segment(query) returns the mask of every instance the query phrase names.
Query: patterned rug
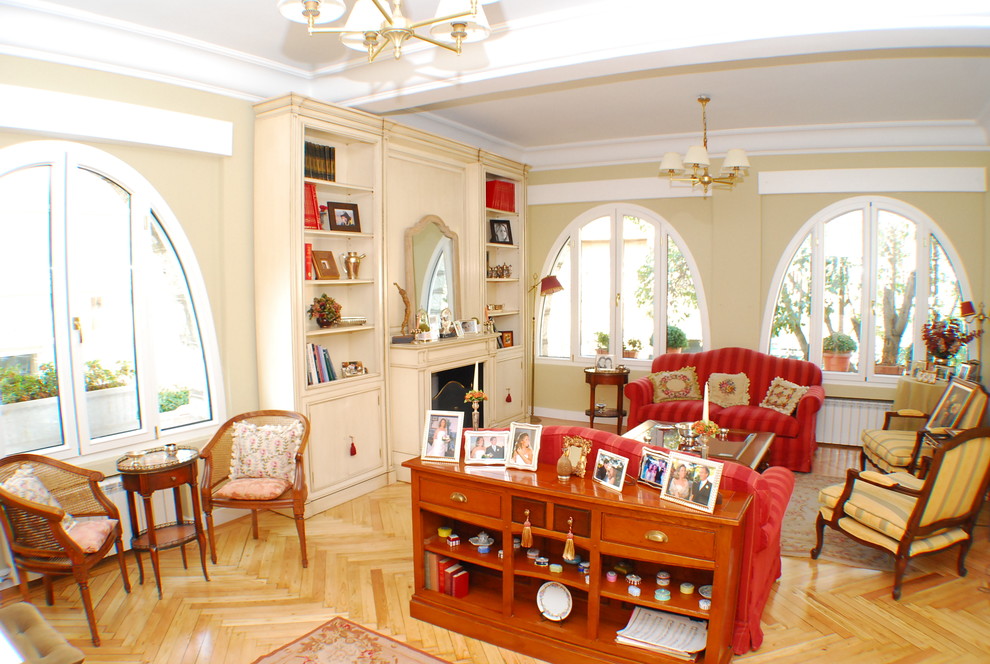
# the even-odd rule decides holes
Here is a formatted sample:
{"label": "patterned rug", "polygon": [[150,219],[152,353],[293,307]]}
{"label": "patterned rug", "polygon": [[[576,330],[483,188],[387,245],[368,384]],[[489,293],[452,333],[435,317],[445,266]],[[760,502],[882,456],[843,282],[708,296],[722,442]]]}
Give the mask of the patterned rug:
{"label": "patterned rug", "polygon": [[257,660],[252,664],[450,664],[442,660],[368,629],[341,617],[336,617],[302,637]]}
{"label": "patterned rug", "polygon": [[[843,483],[845,479],[810,473],[795,473],[796,483],[783,522],[781,536],[782,555],[791,557],[810,558],[810,551],[816,544],[816,531],[815,524],[818,511],[818,490],[826,486]],[[856,567],[887,571],[893,570],[893,556],[862,545],[826,526],[823,547],[818,559]]]}

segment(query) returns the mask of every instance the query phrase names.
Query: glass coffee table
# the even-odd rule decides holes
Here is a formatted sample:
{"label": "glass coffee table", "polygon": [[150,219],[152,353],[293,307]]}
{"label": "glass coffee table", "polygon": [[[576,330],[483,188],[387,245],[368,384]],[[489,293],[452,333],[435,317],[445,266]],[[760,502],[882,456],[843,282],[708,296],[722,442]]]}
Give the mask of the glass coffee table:
{"label": "glass coffee table", "polygon": [[[729,430],[725,437],[714,437],[709,442],[709,458],[720,461],[731,461],[745,465],[755,470],[762,470],[766,465],[769,449],[776,435],[768,432],[754,432],[739,430]],[[647,420],[623,434],[623,437],[646,443],[652,447],[665,448],[663,441],[646,440],[656,424],[673,427],[674,424]]]}

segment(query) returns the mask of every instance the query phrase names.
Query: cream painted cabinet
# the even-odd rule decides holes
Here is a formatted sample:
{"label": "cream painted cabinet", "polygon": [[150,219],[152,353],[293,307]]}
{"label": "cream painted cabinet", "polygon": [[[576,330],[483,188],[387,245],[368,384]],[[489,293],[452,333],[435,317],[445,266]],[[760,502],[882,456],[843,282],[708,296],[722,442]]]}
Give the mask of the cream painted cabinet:
{"label": "cream painted cabinet", "polygon": [[[521,420],[524,416],[525,404],[523,397],[526,393],[525,378],[525,363],[523,346],[510,349],[502,349],[498,351],[496,356],[495,385],[491,401],[496,421],[503,424]],[[507,401],[506,397],[511,397],[511,401]]]}

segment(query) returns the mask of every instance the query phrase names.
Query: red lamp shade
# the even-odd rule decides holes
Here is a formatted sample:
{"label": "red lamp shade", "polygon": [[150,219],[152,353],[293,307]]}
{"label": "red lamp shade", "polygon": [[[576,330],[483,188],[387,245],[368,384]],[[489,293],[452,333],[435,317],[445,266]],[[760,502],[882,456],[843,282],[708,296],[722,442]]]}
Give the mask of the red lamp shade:
{"label": "red lamp shade", "polygon": [[972,317],[976,315],[976,311],[974,305],[972,301],[963,301],[960,305],[960,313],[962,317],[967,318]]}
{"label": "red lamp shade", "polygon": [[540,283],[540,296],[546,296],[563,290],[563,287],[556,276],[550,275],[542,279]]}

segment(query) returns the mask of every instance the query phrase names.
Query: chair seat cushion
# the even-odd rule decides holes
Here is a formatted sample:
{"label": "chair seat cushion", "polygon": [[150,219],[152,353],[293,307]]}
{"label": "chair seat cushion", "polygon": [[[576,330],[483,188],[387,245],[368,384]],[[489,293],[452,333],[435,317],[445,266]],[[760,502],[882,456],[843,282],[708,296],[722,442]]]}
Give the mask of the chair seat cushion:
{"label": "chair seat cushion", "polygon": [[[63,509],[60,503],[38,477],[34,473],[30,465],[21,465],[11,476],[0,485],[5,490],[23,499],[58,509]],[[67,511],[61,522],[63,529],[68,531],[76,524],[76,520]]]}
{"label": "chair seat cushion", "polygon": [[295,479],[295,456],[301,442],[304,427],[298,420],[286,425],[274,425],[268,424],[259,426],[249,422],[235,422],[232,427],[234,440],[232,448],[230,476],[235,479],[244,477],[263,478],[280,478],[290,483]]}
{"label": "chair seat cushion", "polygon": [[103,518],[76,521],[73,527],[67,531],[72,540],[86,553],[93,553],[99,550],[105,543],[108,537],[114,529],[118,522],[116,519]]}
{"label": "chair seat cushion", "polygon": [[263,478],[245,478],[235,479],[223,485],[214,495],[215,497],[236,500],[271,500],[280,496],[291,486],[290,482],[280,478]]}
{"label": "chair seat cushion", "polygon": [[910,464],[916,439],[916,431],[874,430],[862,430],[861,437],[864,451],[868,459],[883,471],[890,472],[907,468]]}

